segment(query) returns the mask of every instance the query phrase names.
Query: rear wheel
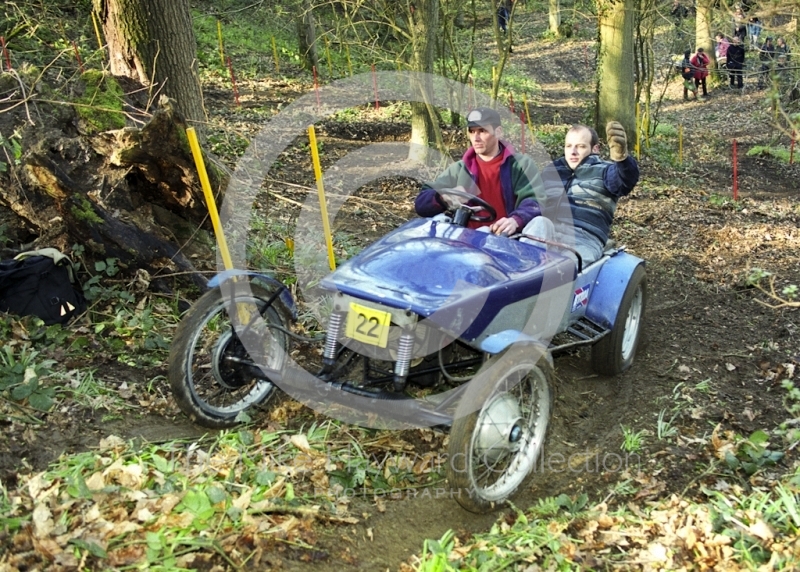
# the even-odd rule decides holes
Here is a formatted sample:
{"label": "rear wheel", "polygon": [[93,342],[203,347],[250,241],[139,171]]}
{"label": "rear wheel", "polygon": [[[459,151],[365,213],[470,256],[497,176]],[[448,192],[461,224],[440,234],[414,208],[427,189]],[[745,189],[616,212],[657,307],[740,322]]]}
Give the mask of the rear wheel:
{"label": "rear wheel", "polygon": [[595,372],[605,375],[616,375],[626,370],[632,365],[643,330],[643,320],[647,296],[644,266],[639,266],[634,271],[623,295],[611,332],[595,344],[592,348],[591,357],[592,367]]}
{"label": "rear wheel", "polygon": [[[204,294],[189,310],[178,327],[170,352],[168,375],[173,394],[180,409],[193,421],[205,427],[216,428],[228,427],[237,424],[240,413],[265,402],[276,390],[276,386],[260,371],[259,364],[273,370],[282,370],[289,346],[289,338],[284,332],[271,326],[288,329],[288,312],[275,300],[272,305],[266,306],[272,294],[260,286],[254,285],[225,283],[225,296],[218,287]],[[258,352],[254,359],[250,352]]]}
{"label": "rear wheel", "polygon": [[[532,470],[543,448],[552,408],[551,366],[536,348],[515,347],[487,362],[487,376],[484,382],[474,381],[461,401],[451,430],[448,456],[447,477],[460,505],[471,512],[482,513],[507,500],[518,488]],[[465,412],[474,409],[474,403],[481,403],[477,411]]]}

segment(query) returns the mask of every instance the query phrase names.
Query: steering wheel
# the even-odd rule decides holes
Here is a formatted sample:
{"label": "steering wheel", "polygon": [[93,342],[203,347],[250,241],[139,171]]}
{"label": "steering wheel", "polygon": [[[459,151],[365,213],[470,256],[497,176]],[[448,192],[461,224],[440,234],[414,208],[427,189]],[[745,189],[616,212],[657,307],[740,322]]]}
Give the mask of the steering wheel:
{"label": "steering wheel", "polygon": [[460,190],[451,188],[437,189],[437,193],[441,195],[452,195],[475,203],[489,214],[484,215],[477,215],[477,212],[463,205],[458,208],[466,208],[471,211],[469,220],[477,222],[494,222],[497,218],[497,213],[495,208],[482,198]]}

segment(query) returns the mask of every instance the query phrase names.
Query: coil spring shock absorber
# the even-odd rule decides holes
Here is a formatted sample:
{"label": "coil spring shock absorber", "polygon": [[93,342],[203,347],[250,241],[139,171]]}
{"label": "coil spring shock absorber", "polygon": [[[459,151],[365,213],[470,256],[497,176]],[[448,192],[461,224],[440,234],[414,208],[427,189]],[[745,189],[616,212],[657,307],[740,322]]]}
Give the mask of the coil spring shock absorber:
{"label": "coil spring shock absorber", "polygon": [[413,352],[415,338],[413,332],[408,331],[404,331],[398,340],[397,357],[395,364],[393,384],[395,391],[401,391],[405,388],[411,360]]}
{"label": "coil spring shock absorber", "polygon": [[333,312],[330,316],[323,353],[323,365],[325,371],[329,371],[335,363],[337,348],[337,342],[341,333],[343,325],[343,321],[345,314],[341,312]]}

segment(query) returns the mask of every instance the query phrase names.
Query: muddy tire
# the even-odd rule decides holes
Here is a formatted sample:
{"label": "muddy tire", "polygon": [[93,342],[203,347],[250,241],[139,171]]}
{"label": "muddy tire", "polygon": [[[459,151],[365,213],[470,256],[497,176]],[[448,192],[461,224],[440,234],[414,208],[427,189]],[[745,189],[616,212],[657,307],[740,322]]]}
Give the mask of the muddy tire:
{"label": "muddy tire", "polygon": [[552,384],[552,369],[548,360],[538,350],[528,347],[513,347],[504,353],[494,357],[485,365],[486,375],[481,374],[473,381],[460,402],[451,430],[448,454],[447,477],[457,502],[468,511],[482,513],[492,510],[506,501],[519,487],[535,466],[537,459],[542,452],[553,405]]}
{"label": "muddy tire", "polygon": [[594,345],[591,352],[591,359],[592,369],[597,373],[603,375],[616,375],[626,370],[632,365],[643,332],[643,321],[647,298],[647,292],[644,266],[638,266],[633,273],[624,293],[611,332]]}
{"label": "muddy tire", "polygon": [[278,390],[257,364],[279,371],[284,367],[289,348],[289,337],[283,332],[270,326],[288,329],[290,320],[289,313],[277,299],[268,306],[272,293],[255,284],[228,282],[205,293],[190,309],[182,319],[172,343],[169,359],[168,377],[174,397],[181,411],[197,424],[211,428],[222,428],[236,425],[240,420],[240,414],[264,403]]}

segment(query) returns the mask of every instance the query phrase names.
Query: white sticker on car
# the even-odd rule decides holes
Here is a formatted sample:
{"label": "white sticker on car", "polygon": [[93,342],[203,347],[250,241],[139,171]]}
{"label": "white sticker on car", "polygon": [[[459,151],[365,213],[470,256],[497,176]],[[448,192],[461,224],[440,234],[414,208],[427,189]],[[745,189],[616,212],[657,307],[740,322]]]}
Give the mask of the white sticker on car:
{"label": "white sticker on car", "polygon": [[590,285],[586,285],[579,288],[574,291],[574,297],[572,305],[572,311],[573,313],[587,306],[589,297]]}

